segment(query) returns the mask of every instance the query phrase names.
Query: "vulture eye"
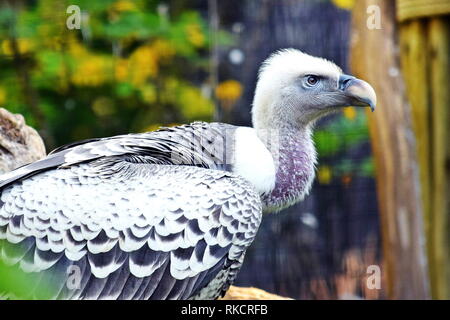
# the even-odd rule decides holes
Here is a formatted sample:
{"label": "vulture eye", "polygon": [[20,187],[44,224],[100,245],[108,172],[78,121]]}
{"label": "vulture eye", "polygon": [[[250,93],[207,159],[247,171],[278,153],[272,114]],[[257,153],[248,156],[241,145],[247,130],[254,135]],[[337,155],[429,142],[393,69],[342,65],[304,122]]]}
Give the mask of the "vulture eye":
{"label": "vulture eye", "polygon": [[320,78],[318,76],[312,75],[307,75],[306,77],[306,81],[307,85],[313,87],[313,86],[317,85],[318,81],[319,83]]}

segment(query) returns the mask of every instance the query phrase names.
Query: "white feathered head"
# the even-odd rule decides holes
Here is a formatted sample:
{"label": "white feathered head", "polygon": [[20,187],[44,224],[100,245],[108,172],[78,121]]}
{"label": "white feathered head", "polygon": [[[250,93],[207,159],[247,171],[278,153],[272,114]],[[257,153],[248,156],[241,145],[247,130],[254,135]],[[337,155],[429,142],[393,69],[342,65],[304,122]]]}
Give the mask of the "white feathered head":
{"label": "white feathered head", "polygon": [[374,110],[376,102],[376,95],[373,89],[367,82],[342,73],[341,69],[332,62],[325,59],[311,56],[295,49],[283,49],[271,55],[261,66],[252,108],[253,124],[255,128],[272,128],[277,129],[283,126],[306,126],[314,122],[319,118],[342,107],[349,106],[369,106]]}

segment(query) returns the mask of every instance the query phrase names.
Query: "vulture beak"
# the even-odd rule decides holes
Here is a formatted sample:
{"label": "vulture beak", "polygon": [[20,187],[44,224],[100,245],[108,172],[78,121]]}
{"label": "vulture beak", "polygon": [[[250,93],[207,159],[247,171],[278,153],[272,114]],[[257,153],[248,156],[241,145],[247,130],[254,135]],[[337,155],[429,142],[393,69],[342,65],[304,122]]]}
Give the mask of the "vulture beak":
{"label": "vulture beak", "polygon": [[374,90],[371,85],[364,81],[348,75],[342,74],[339,79],[339,89],[349,100],[349,105],[360,106],[370,106],[372,113],[375,109],[376,103],[376,94]]}

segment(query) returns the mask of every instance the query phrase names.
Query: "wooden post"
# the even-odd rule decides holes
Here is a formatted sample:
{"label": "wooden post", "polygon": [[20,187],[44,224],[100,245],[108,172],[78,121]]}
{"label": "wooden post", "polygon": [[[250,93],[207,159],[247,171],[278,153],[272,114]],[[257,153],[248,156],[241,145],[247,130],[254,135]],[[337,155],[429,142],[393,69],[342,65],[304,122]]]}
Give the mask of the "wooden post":
{"label": "wooden post", "polygon": [[430,245],[431,249],[430,266],[434,274],[432,285],[434,297],[441,299],[450,299],[450,276],[448,268],[450,260],[449,243],[449,218],[450,208],[448,196],[450,173],[447,165],[450,158],[450,132],[449,128],[450,88],[450,61],[449,54],[450,24],[443,18],[436,17],[430,20],[429,29],[430,53],[430,79],[432,110],[431,120],[432,124],[432,158],[433,174],[431,187],[433,191],[431,197],[432,205],[432,216],[430,230]]}
{"label": "wooden post", "polygon": [[[415,133],[418,141],[417,151],[419,156],[420,174],[427,240],[427,249],[430,273],[431,286],[433,298],[440,299],[448,299],[450,294],[450,277],[448,273],[449,253],[449,237],[448,216],[450,209],[447,198],[448,180],[450,176],[447,166],[449,148],[447,140],[450,136],[450,132],[448,124],[449,92],[449,24],[447,20],[450,13],[450,1],[447,1],[447,16],[442,15],[429,17],[429,10],[425,10],[421,13],[415,8],[422,2],[399,1],[401,5],[396,12],[400,21],[401,57],[404,75],[407,80],[408,97],[411,103]],[[443,14],[445,9],[442,4],[439,14]]]}
{"label": "wooden post", "polygon": [[[425,230],[429,230],[427,214],[430,212],[431,204],[431,192],[429,183],[431,174],[430,171],[431,163],[430,151],[429,120],[429,109],[430,105],[429,96],[429,82],[427,79],[427,61],[428,57],[426,48],[427,34],[425,26],[418,21],[414,21],[410,25],[400,28],[401,52],[401,66],[405,68],[403,73],[407,89],[409,93],[415,92],[408,95],[408,99],[412,106],[411,110],[413,127],[416,134],[417,149],[420,168],[421,193],[425,219]],[[406,44],[404,39],[411,39]]]}
{"label": "wooden post", "polygon": [[[415,141],[412,127],[410,109],[406,100],[404,86],[398,61],[398,45],[396,39],[395,7],[393,1],[385,0],[363,0],[356,1],[353,13],[351,51],[351,67],[354,74],[372,84],[378,96],[377,110],[368,116],[373,151],[376,167],[377,190],[380,210],[385,270],[388,296],[393,299],[429,299],[428,275],[423,219]],[[377,13],[381,19],[380,29],[370,27],[367,20],[376,17]],[[372,11],[366,11],[372,5]]]}
{"label": "wooden post", "polygon": [[450,261],[448,224],[449,220],[450,208],[447,197],[450,176],[448,167],[450,131],[448,127],[450,102],[449,95],[449,64],[449,57],[450,25],[448,21],[450,13],[450,0],[397,0],[397,18],[400,22],[401,60],[409,98],[411,105],[415,133],[418,142],[417,149],[420,167],[420,175],[427,241],[427,249],[432,296],[437,299],[450,299],[450,280],[448,265]]}

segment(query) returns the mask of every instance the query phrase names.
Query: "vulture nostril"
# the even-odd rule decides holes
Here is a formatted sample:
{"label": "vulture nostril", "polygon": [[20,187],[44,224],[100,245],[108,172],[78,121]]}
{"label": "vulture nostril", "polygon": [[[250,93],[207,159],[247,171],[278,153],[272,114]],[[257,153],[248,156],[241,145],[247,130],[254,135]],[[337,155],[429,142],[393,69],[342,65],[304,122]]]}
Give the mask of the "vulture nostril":
{"label": "vulture nostril", "polygon": [[341,75],[339,79],[339,89],[341,90],[345,90],[348,86],[350,82],[354,79],[355,79],[355,77],[347,75]]}
{"label": "vulture nostril", "polygon": [[349,82],[350,82],[351,79],[348,79],[343,82],[344,86],[345,85]]}

